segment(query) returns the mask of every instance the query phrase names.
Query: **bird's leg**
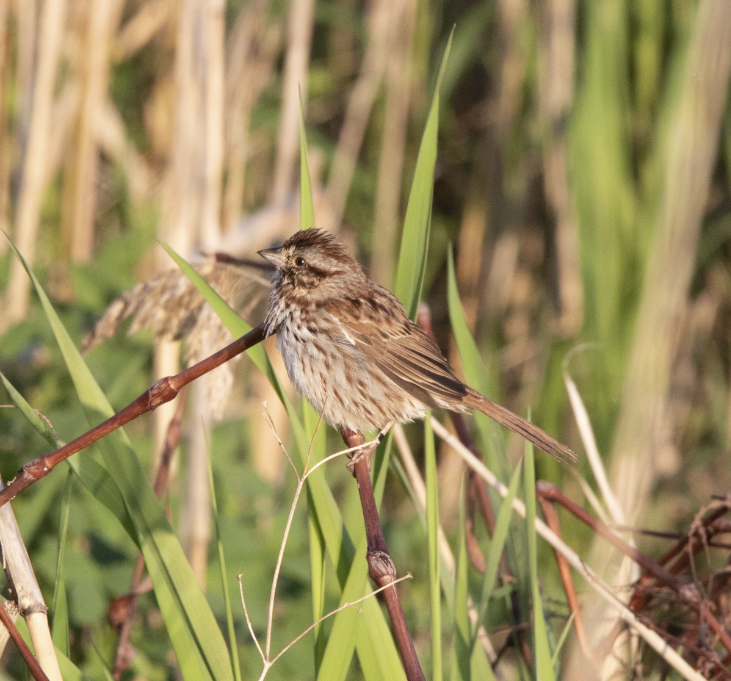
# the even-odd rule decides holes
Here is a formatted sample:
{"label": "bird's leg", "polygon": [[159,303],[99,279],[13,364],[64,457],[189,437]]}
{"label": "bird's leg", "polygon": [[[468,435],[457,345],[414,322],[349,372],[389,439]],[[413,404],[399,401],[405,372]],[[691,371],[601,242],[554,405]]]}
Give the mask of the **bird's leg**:
{"label": "bird's leg", "polygon": [[[349,454],[350,461],[346,466],[350,472],[354,475],[354,467],[357,462],[365,457],[369,472],[370,470],[370,457],[377,447],[383,440],[395,423],[394,421],[390,421],[381,429],[374,440],[366,444],[356,451]],[[348,429],[343,428],[340,433],[346,443],[350,443],[357,436],[363,437],[361,433],[357,433]]]}

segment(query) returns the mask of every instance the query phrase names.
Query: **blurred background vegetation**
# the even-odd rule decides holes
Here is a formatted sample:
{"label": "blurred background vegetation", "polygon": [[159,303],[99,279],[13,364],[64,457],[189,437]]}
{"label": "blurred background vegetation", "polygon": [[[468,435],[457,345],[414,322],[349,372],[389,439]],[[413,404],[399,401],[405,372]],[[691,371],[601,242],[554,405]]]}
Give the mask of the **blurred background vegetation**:
{"label": "blurred background vegetation", "polygon": [[[453,243],[458,284],[468,321],[482,352],[495,399],[532,419],[583,453],[562,378],[562,362],[570,349],[591,343],[569,362],[627,522],[672,531],[683,529],[711,496],[730,490],[731,385],[731,110],[727,96],[731,55],[731,4],[721,0],[459,0],[455,2],[404,0],[247,0],[0,0],[0,224],[34,269],[78,344],[117,295],[171,266],[156,237],[187,257],[219,251],[246,258],[297,230],[298,104],[304,103],[317,226],[340,232],[375,280],[393,286],[404,212],[439,59],[454,25],[454,41],[443,84],[429,256],[423,298],[430,303],[439,344],[458,367],[446,305],[448,246]],[[267,386],[244,359],[221,421],[204,409],[230,575],[243,571],[255,627],[265,622],[268,589],[294,484],[260,411],[265,399],[282,440],[289,442],[287,424]],[[114,659],[116,636],[104,617],[111,598],[129,589],[137,551],[119,526],[80,485],[75,486],[65,559],[73,660],[94,678]],[[0,369],[66,441],[86,430],[64,363],[26,276],[2,240],[0,244]],[[186,427],[168,501],[196,574],[217,614],[224,612],[210,536],[206,467],[192,454],[206,443],[193,424]],[[133,400],[158,376],[176,372],[180,349],[144,333],[113,337],[86,358],[116,410]],[[383,516],[396,566],[416,577],[405,586],[407,614],[417,634],[428,620],[425,532],[399,480],[390,478]],[[52,601],[63,476],[59,470],[15,500],[14,507],[40,583]],[[286,553],[274,638],[286,643],[311,621],[305,511]],[[174,662],[152,594],[143,596],[131,640],[138,653],[132,668],[138,678],[171,678]],[[25,462],[49,449],[14,409],[0,411],[0,474],[8,481]],[[445,450],[439,464],[442,523],[453,532],[458,516],[462,464]],[[127,430],[144,464],[152,469],[165,432],[164,416],[136,421]],[[313,646],[301,642],[271,670],[270,678],[313,678]],[[242,268],[253,325],[262,319],[266,282],[254,268]],[[327,474],[345,513],[353,513],[352,480],[338,465]],[[245,679],[258,674],[259,662],[234,603]],[[559,480],[569,495],[581,502],[579,485],[550,461],[541,461],[539,474]],[[566,534],[583,557],[590,554],[592,535],[569,521]],[[18,678],[22,663],[9,653],[4,674]],[[418,454],[422,431],[407,430]],[[557,583],[546,553],[546,580]],[[339,591],[330,585],[327,602],[337,603]],[[657,540],[644,540],[641,547],[658,552]],[[514,463],[523,444],[510,441]],[[330,451],[341,446],[329,432]]]}

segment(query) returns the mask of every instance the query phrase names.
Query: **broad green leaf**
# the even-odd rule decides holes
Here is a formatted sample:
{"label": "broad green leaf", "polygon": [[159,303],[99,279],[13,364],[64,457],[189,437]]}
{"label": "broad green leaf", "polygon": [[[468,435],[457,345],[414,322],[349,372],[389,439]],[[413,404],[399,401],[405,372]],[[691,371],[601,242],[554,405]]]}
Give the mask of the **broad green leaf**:
{"label": "broad green leaf", "polygon": [[395,293],[405,308],[409,317],[415,319],[422,290],[427,256],[431,216],[434,175],[437,154],[439,115],[440,88],[451,45],[451,35],[441,63],[426,124],[421,143],[406,212],[396,279]]}
{"label": "broad green leaf", "polygon": [[[123,430],[118,429],[97,442],[107,469],[119,489],[134,525],[135,537],[142,550],[164,620],[183,675],[187,679],[212,677],[218,681],[233,680],[228,652],[220,630],[177,539]],[[41,286],[11,242],[13,249],[31,278],[58,343],[90,425],[94,426],[113,415],[112,409],[67,333]]]}
{"label": "broad green leaf", "polygon": [[[105,469],[96,461],[88,455],[84,456],[74,455],[66,460],[69,466],[89,490],[94,498],[105,506],[114,514],[133,540],[139,545],[133,524],[118,488]],[[47,422],[38,415],[1,372],[0,377],[14,403],[36,431],[56,449],[61,448],[65,444],[56,438],[55,434]],[[27,513],[22,519],[24,531],[29,524],[33,528],[42,519],[32,520]],[[38,513],[47,507],[43,500],[35,498],[32,511]],[[52,499],[52,494],[41,491],[38,495],[47,495],[48,503]]]}

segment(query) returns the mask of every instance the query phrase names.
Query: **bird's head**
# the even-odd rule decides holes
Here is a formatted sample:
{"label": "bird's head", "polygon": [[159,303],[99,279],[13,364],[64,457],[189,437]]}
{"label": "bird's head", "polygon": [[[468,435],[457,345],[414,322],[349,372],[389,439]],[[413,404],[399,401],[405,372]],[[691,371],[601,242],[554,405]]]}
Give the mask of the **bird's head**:
{"label": "bird's head", "polygon": [[313,302],[341,295],[355,283],[360,281],[365,277],[360,266],[347,249],[330,233],[313,228],[296,232],[279,247],[262,250],[258,253],[277,268],[272,285],[282,291],[288,291],[306,296]]}

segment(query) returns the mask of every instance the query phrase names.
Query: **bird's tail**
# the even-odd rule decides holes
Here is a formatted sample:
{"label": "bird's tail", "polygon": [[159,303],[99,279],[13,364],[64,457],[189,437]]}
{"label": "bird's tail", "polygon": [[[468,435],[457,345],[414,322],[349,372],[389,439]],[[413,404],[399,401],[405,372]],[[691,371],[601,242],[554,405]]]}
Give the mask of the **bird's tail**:
{"label": "bird's tail", "polygon": [[479,393],[468,388],[468,393],[463,399],[463,403],[467,406],[478,410],[509,429],[520,435],[540,449],[564,463],[574,463],[577,459],[576,455],[570,448],[553,438],[540,428],[498,404],[486,398]]}

